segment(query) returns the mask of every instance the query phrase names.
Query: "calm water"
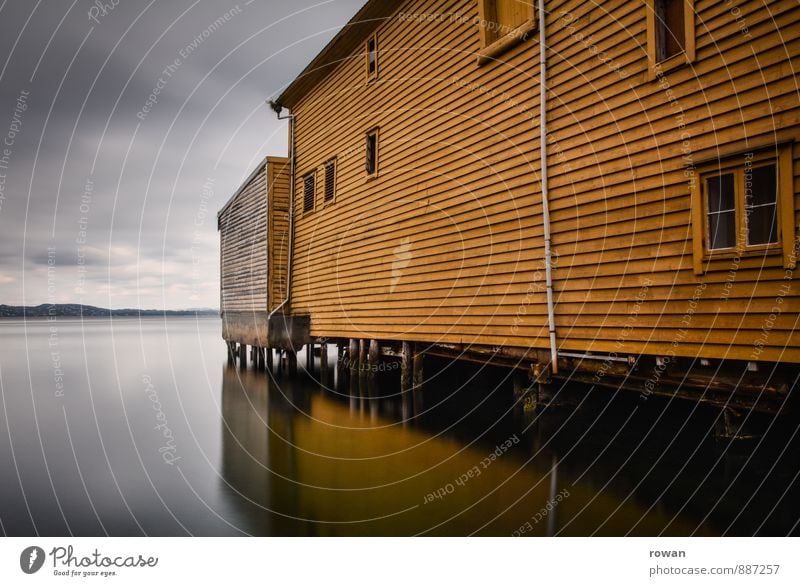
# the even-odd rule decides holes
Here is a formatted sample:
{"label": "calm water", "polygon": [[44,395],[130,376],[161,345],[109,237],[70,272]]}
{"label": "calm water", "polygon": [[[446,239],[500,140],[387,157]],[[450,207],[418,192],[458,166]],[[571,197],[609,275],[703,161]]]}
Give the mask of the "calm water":
{"label": "calm water", "polygon": [[429,360],[426,365],[427,382],[423,399],[397,396],[397,370],[388,369],[375,387],[353,381],[352,388],[326,389],[306,376],[290,379],[228,368],[218,319],[175,319],[0,322],[0,524],[5,535],[512,535],[706,535],[797,534],[799,513],[797,424],[778,424],[760,441],[722,443],[712,438],[714,413],[688,405],[652,400],[642,404],[630,396],[604,392],[586,397],[579,411],[549,410],[527,419],[513,412],[511,387],[502,370]]}

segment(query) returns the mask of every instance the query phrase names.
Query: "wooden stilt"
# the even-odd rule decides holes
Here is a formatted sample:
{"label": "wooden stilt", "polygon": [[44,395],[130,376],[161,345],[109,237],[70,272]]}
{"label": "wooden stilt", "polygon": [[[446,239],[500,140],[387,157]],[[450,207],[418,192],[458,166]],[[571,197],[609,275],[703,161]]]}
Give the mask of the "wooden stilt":
{"label": "wooden stilt", "polygon": [[357,375],[358,366],[359,358],[359,343],[357,339],[350,339],[348,353],[348,364],[351,377]]}
{"label": "wooden stilt", "polygon": [[270,370],[268,371],[273,371],[273,353],[272,348],[267,348],[265,349],[266,357],[266,367]]}
{"label": "wooden stilt", "polygon": [[314,343],[310,343],[306,345],[306,370],[309,375],[314,376]]}
{"label": "wooden stilt", "polygon": [[240,369],[245,370],[247,367],[247,344],[239,344],[239,351]]}
{"label": "wooden stilt", "polygon": [[401,391],[405,392],[411,389],[413,382],[413,344],[409,342],[403,342],[402,345],[401,380]]}
{"label": "wooden stilt", "polygon": [[226,342],[227,350],[227,361],[229,366],[233,366],[235,364],[236,356],[236,352],[235,345],[231,342]]}
{"label": "wooden stilt", "polygon": [[287,351],[287,372],[290,377],[297,377],[297,357],[296,353],[293,349]]}
{"label": "wooden stilt", "polygon": [[380,357],[380,346],[378,340],[371,340],[369,344],[367,366],[369,377],[374,378],[377,376]]}
{"label": "wooden stilt", "polygon": [[421,349],[415,345],[413,361],[413,406],[414,414],[417,415],[421,413],[424,407],[423,403],[424,365],[423,359],[425,354],[419,350]]}
{"label": "wooden stilt", "polygon": [[324,342],[320,344],[320,376],[321,380],[324,385],[328,385],[329,381],[328,358],[328,344]]}
{"label": "wooden stilt", "polygon": [[363,339],[359,339],[359,347],[358,368],[359,376],[367,372],[368,364],[368,345],[367,340]]}

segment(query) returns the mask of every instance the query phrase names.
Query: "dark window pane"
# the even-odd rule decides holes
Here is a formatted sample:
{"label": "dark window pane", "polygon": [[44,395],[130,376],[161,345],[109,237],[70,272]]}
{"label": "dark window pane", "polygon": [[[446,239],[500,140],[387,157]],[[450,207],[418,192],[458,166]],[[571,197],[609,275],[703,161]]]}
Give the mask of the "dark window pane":
{"label": "dark window pane", "polygon": [[765,205],[753,208],[747,210],[748,245],[757,245],[774,243],[778,242],[776,205]]}
{"label": "dark window pane", "polygon": [[374,132],[367,136],[366,145],[366,170],[369,175],[375,174],[376,169],[376,156],[377,136]]}
{"label": "dark window pane", "polygon": [[680,53],[685,50],[684,0],[655,0],[654,6],[656,27],[657,61],[662,61]]}
{"label": "dark window pane", "polygon": [[708,193],[708,209],[709,213],[722,211],[735,210],[734,174],[726,174],[715,177],[708,178],[706,182]]}
{"label": "dark window pane", "polygon": [[734,211],[715,213],[709,215],[709,250],[732,248],[736,246],[736,237],[735,224],[736,220]]}
{"label": "dark window pane", "polygon": [[376,43],[374,39],[368,40],[368,70],[371,75],[376,71],[376,63],[377,59],[376,50]]}
{"label": "dark window pane", "polygon": [[774,204],[777,199],[777,185],[776,168],[774,164],[758,167],[745,171],[745,185],[746,205],[751,206]]}

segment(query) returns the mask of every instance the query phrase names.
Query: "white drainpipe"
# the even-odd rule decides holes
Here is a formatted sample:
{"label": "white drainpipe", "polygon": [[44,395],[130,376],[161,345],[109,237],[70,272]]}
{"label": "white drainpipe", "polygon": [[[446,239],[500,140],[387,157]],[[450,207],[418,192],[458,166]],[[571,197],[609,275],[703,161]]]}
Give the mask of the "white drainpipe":
{"label": "white drainpipe", "polygon": [[290,130],[290,186],[288,252],[287,257],[288,264],[287,271],[287,286],[285,299],[269,313],[268,322],[276,313],[284,308],[288,305],[291,298],[292,274],[292,270],[294,247],[294,219],[295,197],[295,117],[293,113],[281,118],[282,106],[273,102],[268,103],[278,115],[278,119],[288,119]]}
{"label": "white drainpipe", "polygon": [[548,319],[551,359],[551,369],[554,374],[558,372],[558,357],[555,322],[553,286],[550,219],[549,210],[548,166],[547,151],[547,112],[546,81],[547,77],[546,60],[546,38],[544,0],[538,0],[540,36],[540,147],[542,204],[542,214],[544,234],[544,249],[546,273],[546,284]]}

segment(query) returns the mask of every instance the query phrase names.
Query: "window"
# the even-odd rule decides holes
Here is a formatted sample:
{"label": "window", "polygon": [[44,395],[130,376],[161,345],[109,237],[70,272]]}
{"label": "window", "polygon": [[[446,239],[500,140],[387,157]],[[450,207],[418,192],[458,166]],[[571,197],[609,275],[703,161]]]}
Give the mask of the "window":
{"label": "window", "polygon": [[758,153],[748,152],[729,159],[716,161],[700,168],[699,178],[693,185],[692,195],[694,252],[694,266],[696,274],[702,274],[704,262],[718,256],[734,256],[782,251],[786,268],[794,268],[794,203],[791,144]]}
{"label": "window", "polygon": [[527,40],[529,32],[535,28],[535,18],[533,0],[479,0],[480,16],[479,21],[482,49],[479,55],[479,64],[487,61],[522,41]]}
{"label": "window", "polygon": [[365,167],[368,176],[376,176],[378,168],[378,129],[375,129],[368,132],[366,136],[366,154]]}
{"label": "window", "polygon": [[369,82],[377,79],[378,67],[377,36],[376,35],[371,36],[366,43],[366,61],[367,81]]}
{"label": "window", "polygon": [[694,0],[648,0],[647,11],[648,37],[648,58],[654,74],[656,66],[670,68],[694,61],[695,51]]}
{"label": "window", "polygon": [[304,176],[303,181],[303,194],[304,212],[310,212],[314,210],[315,202],[315,173],[311,172]]}
{"label": "window", "polygon": [[325,163],[325,176],[324,197],[325,203],[333,200],[335,196],[336,163],[336,159],[331,159]]}

